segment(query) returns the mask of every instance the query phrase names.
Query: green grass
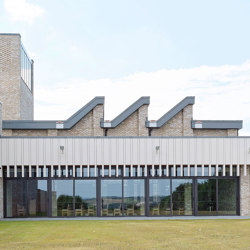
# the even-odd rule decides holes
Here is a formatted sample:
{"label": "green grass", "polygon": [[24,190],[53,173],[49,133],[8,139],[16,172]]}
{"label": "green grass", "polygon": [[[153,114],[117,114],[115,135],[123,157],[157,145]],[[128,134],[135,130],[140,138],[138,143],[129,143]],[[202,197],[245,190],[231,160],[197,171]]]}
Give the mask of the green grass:
{"label": "green grass", "polygon": [[157,249],[161,248],[170,249],[250,249],[250,220],[185,220],[139,221],[132,221],[17,221],[0,221],[0,249],[61,249],[65,248],[80,249]]}

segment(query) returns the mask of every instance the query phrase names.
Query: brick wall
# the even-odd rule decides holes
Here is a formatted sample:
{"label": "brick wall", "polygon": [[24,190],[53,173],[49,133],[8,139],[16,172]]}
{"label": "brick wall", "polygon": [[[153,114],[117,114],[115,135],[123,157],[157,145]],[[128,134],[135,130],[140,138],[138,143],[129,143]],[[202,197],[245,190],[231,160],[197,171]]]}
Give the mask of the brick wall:
{"label": "brick wall", "polygon": [[23,120],[33,120],[34,113],[33,100],[33,95],[31,91],[21,78],[20,83],[20,119]]}
{"label": "brick wall", "polygon": [[143,105],[136,111],[115,128],[109,129],[108,128],[107,136],[143,136],[143,135],[147,136],[148,134],[148,130],[145,125],[146,119],[148,112],[148,105]]}
{"label": "brick wall", "polygon": [[19,34],[9,34],[5,35],[0,35],[0,94],[0,100],[3,105],[3,120],[21,120],[19,119],[27,120],[25,119],[32,120],[33,118],[33,95],[21,78],[21,38]]}
{"label": "brick wall", "polygon": [[228,136],[228,131],[225,129],[194,129],[193,135],[196,136]]}
{"label": "brick wall", "polygon": [[191,122],[193,115],[193,105],[188,105],[181,111],[160,128],[154,129],[152,129],[151,135],[154,136],[193,136],[193,130],[191,127]]}
{"label": "brick wall", "polygon": [[3,178],[0,178],[0,218],[3,218],[3,209],[4,205],[3,194]]}
{"label": "brick wall", "polygon": [[243,166],[241,167],[240,172],[240,215],[243,216],[250,216],[250,167],[248,164],[247,169],[247,176],[244,176],[244,171]]}
{"label": "brick wall", "polygon": [[0,64],[0,100],[3,105],[3,120],[20,120],[20,73],[21,75],[20,66],[20,42],[21,40],[20,35],[0,35],[0,59],[1,57]]}

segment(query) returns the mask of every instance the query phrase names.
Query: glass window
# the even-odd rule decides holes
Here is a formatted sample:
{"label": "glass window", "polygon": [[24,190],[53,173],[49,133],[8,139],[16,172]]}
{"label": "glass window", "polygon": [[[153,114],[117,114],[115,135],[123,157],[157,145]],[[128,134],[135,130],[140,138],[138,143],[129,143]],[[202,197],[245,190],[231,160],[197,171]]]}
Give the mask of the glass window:
{"label": "glass window", "polygon": [[51,170],[50,166],[46,166],[46,177],[50,177],[51,175]]}
{"label": "glass window", "polygon": [[118,177],[122,177],[123,173],[123,167],[124,166],[120,165],[118,167]]}
{"label": "glass window", "polygon": [[[66,177],[66,166],[62,166],[60,167],[61,169],[61,177]],[[54,177],[58,177],[59,171],[58,172],[58,167],[54,166]]]}
{"label": "glass window", "polygon": [[139,176],[138,175],[138,166],[133,166],[132,168],[134,178],[135,177]]}
{"label": "glass window", "polygon": [[68,177],[73,177],[73,166],[68,166]]}
{"label": "glass window", "polygon": [[174,169],[173,165],[169,165],[169,175],[173,177],[174,175]]}
{"label": "glass window", "polygon": [[197,176],[202,176],[202,166],[201,165],[197,165]]}
{"label": "glass window", "polygon": [[232,168],[233,172],[233,176],[237,176],[237,165],[233,165],[233,170]]}
{"label": "glass window", "polygon": [[32,76],[31,78],[32,72],[32,65],[31,61],[28,56],[23,46],[21,44],[21,77],[22,79],[28,87],[30,90],[32,82],[31,84]]}
{"label": "glass window", "polygon": [[125,168],[125,175],[126,177],[130,177],[131,175],[130,170],[130,166],[127,165]]}
{"label": "glass window", "polygon": [[90,171],[90,175],[88,176],[93,177],[95,177],[95,166],[90,166],[90,170],[88,171]]}
{"label": "glass window", "polygon": [[188,179],[173,179],[172,182],[172,197],[173,215],[192,215],[193,213],[193,204],[192,200],[193,194],[192,196],[193,189],[192,180]]}
{"label": "glass window", "polygon": [[181,173],[181,166],[180,165],[176,165],[176,176],[182,176]]}
{"label": "glass window", "polygon": [[7,180],[6,187],[6,213],[7,217],[25,217],[27,216],[26,205],[26,181],[20,180],[14,179],[16,180]]}
{"label": "glass window", "polygon": [[75,166],[75,177],[80,177],[80,166]]}
{"label": "glass window", "polygon": [[24,177],[29,177],[29,166],[24,166]]}
{"label": "glass window", "polygon": [[211,167],[211,176],[216,176],[216,167],[217,166],[213,165]]}
{"label": "glass window", "polygon": [[208,165],[204,165],[204,176],[209,176],[209,166]]}
{"label": "glass window", "polygon": [[76,180],[75,183],[75,216],[96,216],[96,180]]}
{"label": "glass window", "polygon": [[14,177],[14,166],[9,166],[9,170],[10,172],[9,177]]}
{"label": "glass window", "polygon": [[149,205],[150,215],[152,216],[169,215],[171,214],[170,199],[170,180],[168,179],[150,179],[149,182]]}
{"label": "glass window", "polygon": [[220,165],[218,167],[218,176],[223,176],[223,167],[224,166]]}
{"label": "glass window", "polygon": [[27,183],[27,200],[28,212],[28,216],[31,217],[37,216],[39,217],[43,216],[47,216],[47,181],[45,180],[28,180]]}
{"label": "glass window", "polygon": [[139,170],[140,172],[140,176],[143,177],[145,176],[145,166],[143,165],[141,165]]}
{"label": "glass window", "polygon": [[31,169],[31,175],[32,177],[36,177],[37,176],[36,173],[36,166],[32,166]]}
{"label": "glass window", "polygon": [[104,177],[109,177],[109,166],[105,165],[104,168]]}
{"label": "glass window", "polygon": [[162,176],[167,176],[167,172],[166,165],[162,165]]}
{"label": "glass window", "polygon": [[116,166],[111,166],[111,177],[116,177]]}
{"label": "glass window", "polygon": [[155,177],[159,177],[160,175],[160,170],[158,165],[155,165],[154,167],[154,171]]}
{"label": "glass window", "polygon": [[151,165],[149,165],[148,167],[147,165],[148,173],[149,173],[148,176],[153,176],[153,169]]}
{"label": "glass window", "polygon": [[216,180],[214,179],[199,179],[197,180],[198,190],[198,215],[216,215]]}
{"label": "glass window", "polygon": [[88,170],[87,166],[82,166],[82,172],[83,170],[82,176],[84,177],[88,177]]}
{"label": "glass window", "polygon": [[121,216],[122,214],[122,180],[101,180],[101,215],[104,216]]}
{"label": "glass window", "polygon": [[44,177],[44,167],[43,166],[39,166],[38,171],[38,177]]}
{"label": "glass window", "polygon": [[189,176],[188,173],[188,166],[187,165],[183,165],[183,176]]}
{"label": "glass window", "polygon": [[52,180],[52,191],[51,195],[53,196],[51,198],[52,202],[52,216],[73,216],[73,180]]}
{"label": "glass window", "polygon": [[17,166],[17,177],[22,177],[22,167],[21,166]]}
{"label": "glass window", "polygon": [[145,195],[144,184],[144,180],[134,180],[130,179],[132,180],[124,180],[124,212],[126,216],[141,216],[145,215]]}
{"label": "glass window", "polygon": [[[58,166],[53,166],[53,177],[58,177],[59,175],[59,171]],[[61,166],[61,177],[65,177],[63,175],[64,168],[65,167]]]}
{"label": "glass window", "polygon": [[190,165],[190,176],[195,176],[195,166],[194,165]]}
{"label": "glass window", "polygon": [[219,179],[218,182],[218,215],[235,215],[237,214],[236,205],[236,198],[237,184],[236,179]]}
{"label": "glass window", "polygon": [[226,165],[225,168],[225,176],[230,176],[230,165]]}

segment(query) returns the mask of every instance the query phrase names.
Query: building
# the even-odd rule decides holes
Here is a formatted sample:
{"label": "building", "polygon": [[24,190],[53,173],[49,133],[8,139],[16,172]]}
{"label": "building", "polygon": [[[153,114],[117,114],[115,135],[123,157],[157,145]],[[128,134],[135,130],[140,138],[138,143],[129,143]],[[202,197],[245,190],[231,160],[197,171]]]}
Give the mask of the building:
{"label": "building", "polygon": [[0,217],[69,216],[143,216],[216,215],[250,215],[250,137],[238,137],[238,130],[242,128],[242,121],[193,120],[194,97],[186,97],[157,121],[148,121],[147,116],[150,97],[142,97],[111,121],[104,120],[104,97],[96,97],[65,121],[33,121],[33,61],[29,59],[21,42],[20,34],[0,34],[0,43],[0,108]]}

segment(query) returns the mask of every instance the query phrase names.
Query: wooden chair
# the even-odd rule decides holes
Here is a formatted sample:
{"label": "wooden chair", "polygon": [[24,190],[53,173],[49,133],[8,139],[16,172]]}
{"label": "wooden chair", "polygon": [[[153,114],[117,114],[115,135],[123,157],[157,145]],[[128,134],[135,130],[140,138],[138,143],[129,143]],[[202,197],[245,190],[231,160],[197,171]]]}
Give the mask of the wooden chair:
{"label": "wooden chair", "polygon": [[84,209],[82,204],[81,203],[81,208],[75,209],[75,216],[84,216]]}
{"label": "wooden chair", "polygon": [[102,212],[101,210],[102,216],[108,216],[108,205],[104,205],[102,208]]}
{"label": "wooden chair", "polygon": [[89,205],[91,206],[88,206],[88,216],[94,216],[95,214],[95,210],[93,205]]}
{"label": "wooden chair", "polygon": [[118,208],[114,208],[113,212],[114,216],[118,216],[116,215],[121,216],[121,206],[120,204]]}
{"label": "wooden chair", "polygon": [[160,208],[160,204],[160,203],[156,205],[158,206],[153,207],[152,210],[152,215],[160,215],[160,210],[159,206]]}
{"label": "wooden chair", "polygon": [[129,208],[128,207],[126,212],[127,216],[131,216],[129,215],[134,216],[134,205],[131,205],[133,206]]}
{"label": "wooden chair", "polygon": [[25,210],[24,206],[17,204],[17,216],[20,217],[18,216],[22,217],[20,216],[24,217],[26,213],[25,214]]}

